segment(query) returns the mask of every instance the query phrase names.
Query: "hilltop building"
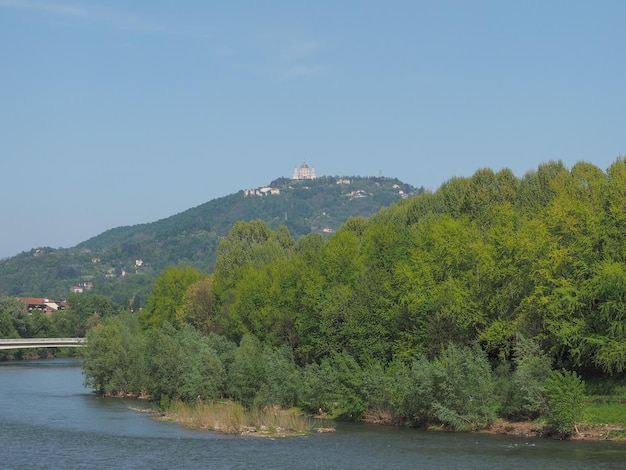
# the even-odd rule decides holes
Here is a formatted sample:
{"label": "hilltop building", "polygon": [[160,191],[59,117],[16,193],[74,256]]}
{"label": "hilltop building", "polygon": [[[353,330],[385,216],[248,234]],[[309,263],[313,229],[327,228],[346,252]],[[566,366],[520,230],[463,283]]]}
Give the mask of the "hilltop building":
{"label": "hilltop building", "polygon": [[309,167],[306,162],[303,162],[299,169],[296,165],[292,179],[295,180],[309,180],[316,179],[315,169],[313,167]]}

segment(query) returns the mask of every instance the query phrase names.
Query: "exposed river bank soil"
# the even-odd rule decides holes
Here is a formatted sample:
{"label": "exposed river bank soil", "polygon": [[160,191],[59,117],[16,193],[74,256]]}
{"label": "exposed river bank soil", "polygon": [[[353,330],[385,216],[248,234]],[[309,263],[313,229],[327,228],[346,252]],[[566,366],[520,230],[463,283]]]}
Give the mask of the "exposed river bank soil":
{"label": "exposed river bank soil", "polygon": [[540,437],[564,439],[577,440],[593,440],[598,441],[602,440],[621,441],[626,442],[626,430],[622,425],[616,424],[598,425],[584,424],[578,425],[578,431],[566,436],[557,436],[547,434],[543,426],[528,421],[524,422],[511,422],[503,420],[497,420],[490,428],[480,432],[491,434],[506,435],[526,437]]}
{"label": "exposed river bank soil", "polygon": [[[597,441],[605,440],[626,442],[626,430],[622,424],[604,424],[600,425],[582,424],[577,427],[579,431],[567,436],[560,436],[549,434],[542,425],[531,421],[525,421],[515,422],[498,419],[487,429],[476,431],[486,434],[515,436],[526,437],[535,437],[561,439]],[[386,412],[380,412],[370,411],[365,414],[363,421],[370,424],[374,424],[393,425],[400,426],[404,425],[403,420],[399,417]],[[445,431],[444,427],[432,427],[431,430]]]}

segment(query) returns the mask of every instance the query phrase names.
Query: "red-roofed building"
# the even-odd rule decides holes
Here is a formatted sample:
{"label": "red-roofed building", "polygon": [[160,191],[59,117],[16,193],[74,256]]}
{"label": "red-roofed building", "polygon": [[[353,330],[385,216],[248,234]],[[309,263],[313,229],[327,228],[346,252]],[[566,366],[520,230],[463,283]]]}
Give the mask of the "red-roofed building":
{"label": "red-roofed building", "polygon": [[32,298],[18,297],[19,300],[26,304],[27,309],[30,314],[33,310],[37,309],[41,311],[46,314],[50,314],[56,311],[61,310],[65,310],[67,306],[66,302],[62,301],[56,301],[46,298]]}

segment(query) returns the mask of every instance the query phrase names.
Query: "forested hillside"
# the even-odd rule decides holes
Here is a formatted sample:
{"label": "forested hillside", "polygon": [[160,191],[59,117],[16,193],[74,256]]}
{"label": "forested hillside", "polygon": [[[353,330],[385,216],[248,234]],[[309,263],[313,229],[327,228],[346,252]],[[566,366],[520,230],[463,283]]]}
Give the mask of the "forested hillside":
{"label": "forested hillside", "polygon": [[157,275],[169,265],[189,265],[203,272],[210,272],[213,268],[217,246],[237,221],[263,220],[269,227],[276,229],[280,225],[286,226],[295,239],[310,233],[332,233],[351,216],[369,216],[402,198],[422,191],[393,178],[322,177],[315,180],[298,181],[282,178],[271,183],[274,194],[257,190],[250,192],[243,191],[217,199],[156,222],[112,229],[69,249],[37,248],[0,262],[0,295],[45,297],[65,299],[73,286],[81,287],[87,284],[93,292],[107,296],[122,304],[132,301],[136,307],[143,305]]}
{"label": "forested hillside", "polygon": [[299,406],[310,412],[341,413],[344,417],[421,425],[435,423],[458,429],[486,428],[498,417],[517,419],[543,418],[549,431],[564,434],[574,432],[584,413],[585,385],[581,378],[621,377],[626,368],[626,159],[619,158],[606,172],[586,162],[568,169],[560,162],[549,162],[517,179],[510,171],[479,170],[471,178],[454,178],[435,191],[397,203],[370,218],[350,218],[330,239],[314,233],[295,240],[283,226],[274,231],[261,221],[238,222],[219,246],[214,275],[203,275],[190,268],[168,268],[158,279],[146,307],[137,315],[108,319],[89,332],[85,372],[91,386],[106,393],[148,393],[154,400],[215,400],[226,397],[249,406]]}

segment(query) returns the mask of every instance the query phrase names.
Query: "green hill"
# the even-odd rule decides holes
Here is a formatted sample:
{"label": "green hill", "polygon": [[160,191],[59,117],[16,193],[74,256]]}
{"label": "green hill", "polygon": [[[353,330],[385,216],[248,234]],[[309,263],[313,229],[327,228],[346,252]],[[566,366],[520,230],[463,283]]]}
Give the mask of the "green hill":
{"label": "green hill", "polygon": [[42,296],[60,299],[65,298],[73,288],[90,288],[92,292],[107,295],[120,303],[133,299],[139,306],[143,303],[156,276],[168,265],[189,265],[207,273],[212,270],[218,244],[236,221],[264,220],[273,230],[284,224],[295,239],[313,232],[330,234],[350,217],[367,217],[403,198],[423,192],[394,178],[378,177],[321,177],[314,180],[295,181],[287,178],[277,179],[267,186],[244,191],[219,198],[156,222],[114,228],[68,249],[36,248],[0,262],[0,295]]}

